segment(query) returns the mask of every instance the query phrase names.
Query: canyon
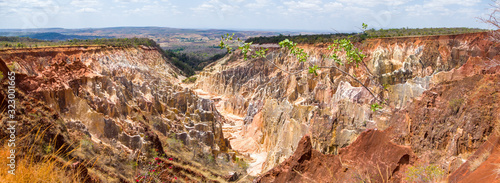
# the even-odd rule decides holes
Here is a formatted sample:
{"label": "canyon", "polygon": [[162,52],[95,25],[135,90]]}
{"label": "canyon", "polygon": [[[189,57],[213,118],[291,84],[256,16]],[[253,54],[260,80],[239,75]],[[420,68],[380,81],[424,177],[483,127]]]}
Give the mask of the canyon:
{"label": "canyon", "polygon": [[[308,135],[311,148],[323,154],[339,154],[368,130],[384,131],[396,145],[408,147],[415,153],[400,154],[398,158],[392,162],[381,161],[390,165],[390,172],[395,171],[399,160],[405,156],[412,157],[411,161],[441,165],[443,169],[451,173],[484,143],[498,127],[498,97],[498,46],[488,39],[487,33],[458,35],[399,38],[369,39],[358,46],[368,54],[364,67],[342,68],[357,77],[373,91],[386,100],[384,107],[380,110],[372,111],[370,104],[376,101],[361,85],[335,69],[324,69],[319,71],[317,76],[306,72],[296,75],[290,75],[269,63],[270,60],[222,60],[209,66],[200,75],[195,88],[220,96],[221,110],[244,119],[243,130],[239,132],[240,138],[231,140],[231,147],[258,157],[262,162],[255,168],[265,172],[278,165],[294,154],[302,137]],[[320,66],[329,66],[332,61],[321,59],[328,51],[324,45],[302,46],[311,56],[309,61]],[[287,68],[292,71],[307,67],[292,57],[273,60],[281,68]],[[363,166],[354,163],[361,172],[368,164],[373,171],[379,162],[362,161]],[[382,175],[386,180],[393,175]],[[298,174],[289,169],[289,174]],[[310,177],[319,178],[315,173]],[[308,179],[295,179],[303,181]]]}
{"label": "canyon", "polygon": [[[132,182],[141,167],[147,167],[152,158],[159,157],[159,179],[164,181],[175,180],[190,182],[409,182],[407,173],[414,168],[433,164],[444,172],[439,180],[451,182],[498,182],[500,166],[499,150],[500,94],[500,45],[490,38],[488,32],[453,35],[367,39],[355,44],[368,56],[360,66],[343,65],[341,69],[354,76],[376,94],[377,99],[359,83],[336,69],[319,69],[316,76],[305,71],[294,75],[287,72],[307,69],[309,65],[331,66],[334,62],[323,57],[331,52],[326,44],[300,45],[310,56],[307,62],[298,62],[296,57],[275,46],[270,46],[269,58],[245,59],[237,51],[207,66],[197,74],[195,83],[183,83],[184,76],[162,53],[161,48],[149,47],[67,46],[0,50],[0,72],[16,71],[16,83],[19,103],[17,107],[19,123],[18,135],[27,135],[18,142],[25,153],[34,148],[37,159],[41,159],[47,154],[43,149],[51,143],[81,165],[84,173],[80,181],[95,182]],[[8,125],[2,124],[0,138],[8,137]],[[28,135],[38,129],[44,129],[45,137]],[[8,94],[2,89],[0,98],[5,98]],[[6,88],[8,80],[4,79],[1,88]],[[7,103],[2,101],[0,110],[6,108]],[[374,103],[380,104],[382,108],[373,108]]]}

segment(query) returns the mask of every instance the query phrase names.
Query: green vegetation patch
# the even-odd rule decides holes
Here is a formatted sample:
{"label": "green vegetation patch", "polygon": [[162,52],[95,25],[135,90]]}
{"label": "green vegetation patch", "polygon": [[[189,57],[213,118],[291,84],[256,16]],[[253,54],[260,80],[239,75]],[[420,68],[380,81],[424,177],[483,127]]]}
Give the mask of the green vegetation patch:
{"label": "green vegetation patch", "polygon": [[324,34],[306,35],[302,35],[286,36],[281,34],[277,36],[265,37],[256,37],[250,38],[245,41],[246,43],[263,44],[271,43],[276,44],[287,39],[293,42],[301,44],[331,43],[332,43],[336,40],[349,38],[353,42],[359,42],[367,38],[399,37],[414,36],[446,35],[459,34],[479,32],[484,32],[489,30],[474,28],[469,28],[461,27],[459,28],[405,28],[381,29],[377,30],[373,29],[365,30],[364,33],[342,33]]}
{"label": "green vegetation patch", "polygon": [[250,38],[245,41],[246,43],[261,44],[267,44],[269,43],[276,44],[283,41],[288,39],[289,41],[300,44],[304,44],[325,43],[331,43],[335,40],[348,38],[349,36],[353,36],[349,38],[350,40],[354,42],[362,40],[362,36],[358,35],[358,33],[337,33],[333,34],[326,34],[304,35],[296,35],[292,36],[288,35],[288,36],[280,34],[279,36],[263,37],[264,36]]}
{"label": "green vegetation patch", "polygon": [[83,46],[98,45],[118,47],[137,47],[140,45],[146,46],[155,47],[159,48],[155,41],[147,38],[109,38],[87,39],[75,39],[60,41],[48,41],[36,39],[21,37],[6,37],[0,36],[0,48],[30,48],[58,46]]}
{"label": "green vegetation patch", "polygon": [[183,71],[187,76],[191,76],[195,74],[195,71],[200,71],[207,65],[223,57],[227,54],[226,52],[218,54],[216,54],[212,56],[207,59],[202,58],[187,54],[188,53],[181,53],[178,51],[170,50],[166,50],[165,53],[166,57],[174,63],[174,65]]}
{"label": "green vegetation patch", "polygon": [[444,174],[445,176],[445,171],[441,168],[436,165],[423,165],[419,166],[412,166],[408,168],[408,169],[405,173],[405,180],[408,182],[436,182],[443,178]]}
{"label": "green vegetation patch", "polygon": [[187,78],[181,81],[184,83],[193,83],[198,79],[195,77],[189,77]]}
{"label": "green vegetation patch", "polygon": [[488,31],[484,29],[472,28],[458,27],[460,28],[412,28],[390,29],[381,29],[377,30],[373,29],[367,30],[365,31],[369,38],[387,37],[416,36],[421,36],[440,35],[444,35],[461,34],[479,32],[483,32]]}

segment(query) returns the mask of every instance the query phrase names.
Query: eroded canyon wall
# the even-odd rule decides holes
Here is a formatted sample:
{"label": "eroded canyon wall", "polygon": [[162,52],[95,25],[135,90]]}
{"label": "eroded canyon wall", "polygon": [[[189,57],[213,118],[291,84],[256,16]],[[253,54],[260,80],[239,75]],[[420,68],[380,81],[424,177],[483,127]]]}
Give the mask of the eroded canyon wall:
{"label": "eroded canyon wall", "polygon": [[[499,65],[498,57],[499,47],[489,39],[488,33],[475,33],[458,35],[371,39],[366,40],[357,46],[368,56],[359,67],[340,67],[358,78],[383,100],[384,104],[381,110],[372,111],[370,105],[378,101],[358,83],[334,69],[321,69],[316,76],[306,71],[293,75],[282,70],[295,71],[307,68],[311,64],[328,67],[334,61],[321,59],[330,52],[325,45],[301,45],[311,56],[307,63],[300,63],[292,56],[286,56],[275,59],[251,59],[246,61],[239,57],[232,55],[210,65],[200,73],[195,87],[220,98],[220,109],[226,113],[239,116],[244,119],[241,136],[253,140],[244,142],[248,153],[266,153],[262,171],[268,170],[282,162],[293,154],[300,139],[306,134],[310,135],[313,149],[326,154],[337,154],[340,148],[348,146],[364,131],[370,129],[383,130],[390,129],[395,142],[401,145],[411,146],[414,151],[432,163],[438,162],[448,169],[454,161],[465,161],[464,155],[475,151],[487,138],[498,123],[496,91]],[[231,141],[232,146],[242,146],[239,141]],[[489,91],[491,95],[480,102],[479,97],[486,97]],[[281,70],[269,62],[274,62]]]}
{"label": "eroded canyon wall", "polygon": [[[139,159],[163,153],[168,143],[161,141],[167,138],[176,139],[188,147],[200,147],[206,153],[217,155],[228,151],[229,146],[223,135],[221,127],[225,120],[215,109],[213,101],[199,98],[190,90],[179,85],[179,71],[165,58],[157,48],[143,46],[126,48],[99,46],[72,46],[62,47],[0,50],[0,62],[5,73],[12,71],[16,72],[18,89],[28,97],[37,99],[61,117],[64,133],[74,137],[75,141],[67,141],[68,145],[77,147],[81,142],[99,144],[99,148],[94,147],[93,151],[85,152],[75,155],[77,159],[88,160],[102,155],[104,160],[101,159],[97,165],[104,164],[100,169],[103,173],[115,178],[120,177],[124,180],[131,180],[133,171],[120,169],[108,170],[119,165],[130,166]],[[95,150],[110,148],[109,152]]]}

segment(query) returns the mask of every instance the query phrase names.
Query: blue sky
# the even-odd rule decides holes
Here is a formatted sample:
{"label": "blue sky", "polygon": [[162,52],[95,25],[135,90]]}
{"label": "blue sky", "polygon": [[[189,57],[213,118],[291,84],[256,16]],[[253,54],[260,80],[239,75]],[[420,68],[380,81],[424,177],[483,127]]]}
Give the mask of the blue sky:
{"label": "blue sky", "polygon": [[92,0],[0,0],[0,28],[49,28],[53,27],[70,28],[91,28],[126,26],[153,26],[183,28],[200,28],[264,30],[315,30],[332,32],[337,31],[350,31],[357,30],[363,22],[368,24],[370,28],[395,28],[408,27],[412,28],[435,27],[466,27],[493,28],[478,21],[476,17],[484,17],[489,11],[491,0],[425,0],[421,1],[413,0],[296,0],[292,1],[276,0],[132,0],[108,0],[104,1]]}

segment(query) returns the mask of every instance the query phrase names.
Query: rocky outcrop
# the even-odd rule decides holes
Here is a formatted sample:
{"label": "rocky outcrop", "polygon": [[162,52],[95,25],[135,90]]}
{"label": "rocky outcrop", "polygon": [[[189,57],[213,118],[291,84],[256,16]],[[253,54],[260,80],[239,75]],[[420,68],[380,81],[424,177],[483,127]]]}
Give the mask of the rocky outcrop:
{"label": "rocky outcrop", "polygon": [[486,143],[483,143],[479,149],[461,166],[454,172],[449,176],[448,181],[451,182],[469,182],[473,183],[478,182],[489,182],[496,183],[500,182],[500,172],[499,174],[500,166],[499,167],[500,159],[500,138],[496,135],[490,137]]}
{"label": "rocky outcrop", "polygon": [[284,162],[257,178],[254,182],[363,182],[367,181],[376,182],[401,181],[401,174],[403,169],[410,164],[410,161],[414,161],[415,159],[410,148],[396,145],[390,141],[386,132],[375,130],[369,130],[364,132],[350,145],[345,148],[341,149],[338,155],[325,155],[313,149],[310,136],[304,136],[299,142],[298,147],[294,154]]}
{"label": "rocky outcrop", "polygon": [[[180,87],[177,69],[170,64],[156,48],[143,47],[135,48],[125,48],[98,46],[78,47],[69,47],[1,50],[0,55],[2,69],[14,70],[18,76],[17,87],[30,97],[38,99],[59,114],[71,133],[75,131],[83,134],[82,139],[88,138],[93,143],[102,145],[126,154],[124,161],[112,163],[115,159],[110,160],[109,166],[115,167],[119,164],[127,165],[137,157],[151,157],[156,150],[156,155],[162,155],[167,144],[159,139],[172,138],[180,140],[188,147],[201,146],[205,153],[216,154],[228,151],[229,146],[222,132],[222,125],[225,119],[215,109],[213,101],[199,98],[191,90]],[[82,153],[78,155],[80,159],[93,158],[91,154]]]}
{"label": "rocky outcrop", "polygon": [[[497,126],[500,119],[498,113],[499,108],[498,103],[500,102],[497,94],[500,89],[498,85],[500,79],[498,74],[492,74],[500,71],[500,67],[496,66],[486,70],[479,71],[478,74],[456,80],[450,80],[436,85],[427,91],[425,91],[420,99],[416,100],[404,110],[400,111],[393,116],[390,123],[393,126],[398,127],[401,131],[395,137],[400,144],[404,144],[411,145],[415,152],[432,159],[448,168],[449,164],[463,154],[469,154],[475,152],[488,138],[494,131]],[[472,60],[457,70],[462,70],[466,68],[470,65],[480,65]],[[484,71],[491,74],[479,74]],[[489,62],[482,59],[482,63]]]}

